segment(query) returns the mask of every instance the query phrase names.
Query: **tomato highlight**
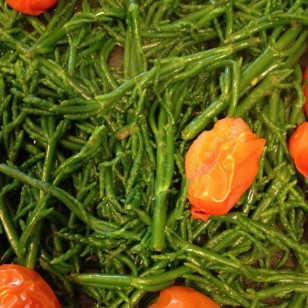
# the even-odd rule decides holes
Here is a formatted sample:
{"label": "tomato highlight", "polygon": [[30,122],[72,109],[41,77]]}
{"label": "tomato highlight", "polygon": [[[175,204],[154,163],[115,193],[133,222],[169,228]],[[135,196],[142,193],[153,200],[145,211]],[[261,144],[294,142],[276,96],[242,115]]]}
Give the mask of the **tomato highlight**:
{"label": "tomato highlight", "polygon": [[186,287],[182,286],[171,286],[161,291],[158,301],[152,305],[147,308],[193,308],[197,307],[216,308],[221,307],[208,297],[197,291],[191,288]]}
{"label": "tomato highlight", "polygon": [[304,122],[298,126],[292,134],[289,141],[289,151],[292,158],[293,158],[296,169],[306,178],[308,178],[308,122]]}
{"label": "tomato highlight", "polygon": [[46,1],[38,0],[6,0],[10,7],[17,11],[22,13],[24,14],[36,16],[41,14],[56,4],[57,0],[44,0]]}
{"label": "tomato highlight", "polygon": [[188,188],[188,199],[191,205],[191,214],[194,219],[201,219],[205,221],[212,215],[224,215],[234,206],[246,190],[249,188],[258,172],[258,166],[265,144],[265,139],[258,138],[250,129],[248,125],[240,118],[224,118],[216,123],[212,130],[201,133],[191,146],[188,151],[185,158],[185,169],[186,177],[189,181]]}
{"label": "tomato highlight", "polygon": [[9,264],[0,265],[0,307],[10,308],[29,307],[61,308],[61,306],[53,291],[44,279],[35,271],[20,265]]}

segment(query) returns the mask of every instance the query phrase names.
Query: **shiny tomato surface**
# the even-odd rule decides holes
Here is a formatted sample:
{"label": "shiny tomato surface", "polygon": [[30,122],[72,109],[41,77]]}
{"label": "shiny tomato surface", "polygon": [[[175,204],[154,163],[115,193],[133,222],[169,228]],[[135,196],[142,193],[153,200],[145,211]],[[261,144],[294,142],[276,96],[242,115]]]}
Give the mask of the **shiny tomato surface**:
{"label": "shiny tomato surface", "polygon": [[298,171],[306,178],[308,178],[308,122],[303,122],[305,123],[300,124],[290,137],[289,144],[289,150],[290,154],[294,161],[294,163]]}
{"label": "shiny tomato surface", "polygon": [[41,14],[45,11],[50,8],[55,4],[56,4],[57,0],[43,0],[45,1],[39,0],[6,0],[10,7],[17,11],[22,13],[25,14],[36,16]]}
{"label": "shiny tomato surface", "polygon": [[191,288],[180,286],[171,286],[161,291],[158,301],[152,305],[147,308],[218,308],[221,307],[208,297],[197,291]]}
{"label": "shiny tomato surface", "polygon": [[247,124],[240,118],[224,118],[216,123],[212,130],[201,133],[191,146],[188,151],[185,158],[185,169],[186,177],[189,181],[188,190],[188,199],[191,205],[192,218],[205,220],[206,221],[210,215],[224,215],[232,208],[243,194],[251,185],[259,169],[259,161],[263,151],[265,143],[265,139],[259,138],[252,132]]}
{"label": "shiny tomato surface", "polygon": [[44,279],[35,271],[20,265],[6,264],[4,265],[0,265],[0,308],[60,308],[61,306],[53,291]]}

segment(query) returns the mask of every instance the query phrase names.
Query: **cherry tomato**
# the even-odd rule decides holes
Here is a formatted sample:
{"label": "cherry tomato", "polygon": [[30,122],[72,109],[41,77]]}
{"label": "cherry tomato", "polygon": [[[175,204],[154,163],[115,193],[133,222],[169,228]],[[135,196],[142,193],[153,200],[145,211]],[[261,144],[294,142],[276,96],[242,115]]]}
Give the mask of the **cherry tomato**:
{"label": "cherry tomato", "polygon": [[294,163],[298,171],[306,178],[308,178],[308,122],[304,122],[298,126],[291,136],[289,142],[289,150],[290,154],[294,161]]}
{"label": "cherry tomato", "polygon": [[205,220],[206,222],[210,215],[224,215],[234,206],[239,199],[252,183],[258,171],[258,164],[264,148],[265,143],[265,139],[261,139],[251,132],[248,125],[240,118],[224,118],[216,123],[212,130],[201,133],[191,146],[188,151],[185,158],[185,169],[186,177],[189,181],[188,188],[188,199],[191,205],[192,218]]}
{"label": "cherry tomato", "polygon": [[307,117],[308,117],[308,65],[305,70],[303,78],[303,82],[304,88],[303,88],[305,99],[304,109]]}
{"label": "cherry tomato", "polygon": [[60,308],[61,306],[53,291],[44,279],[35,271],[20,265],[8,264],[0,265],[0,308],[20,308],[29,307],[37,308],[41,307],[48,308]]}
{"label": "cherry tomato", "polygon": [[57,1],[58,0],[43,0],[45,1],[39,0],[6,0],[10,7],[19,12],[30,15],[36,16],[41,14],[45,11],[53,6]]}
{"label": "cherry tomato", "polygon": [[198,307],[203,308],[217,308],[221,307],[208,297],[197,291],[193,289],[187,287],[179,286],[171,286],[161,291],[158,301],[152,305],[147,308],[194,308]]}

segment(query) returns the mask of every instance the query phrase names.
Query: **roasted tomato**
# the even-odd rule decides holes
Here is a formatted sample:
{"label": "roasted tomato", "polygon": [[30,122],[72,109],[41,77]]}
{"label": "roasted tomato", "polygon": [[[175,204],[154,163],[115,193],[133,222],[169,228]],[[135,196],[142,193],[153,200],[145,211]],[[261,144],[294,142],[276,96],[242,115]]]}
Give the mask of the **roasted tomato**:
{"label": "roasted tomato", "polygon": [[308,117],[308,66],[307,66],[304,73],[303,80],[303,88],[305,99],[304,109],[307,117]]}
{"label": "roasted tomato", "polygon": [[34,307],[55,308],[60,308],[61,306],[53,291],[44,279],[35,271],[20,265],[8,264],[0,265],[0,308],[15,308]]}
{"label": "roasted tomato", "polygon": [[57,1],[58,0],[43,0],[45,1],[39,0],[6,0],[10,7],[17,11],[22,13],[24,14],[36,16],[41,14],[45,11],[53,6]]}
{"label": "roasted tomato", "polygon": [[193,289],[187,287],[179,286],[171,286],[161,291],[158,301],[152,305],[147,308],[194,308],[198,307],[215,308],[221,307],[208,297],[197,291]]}
{"label": "roasted tomato", "polygon": [[294,161],[294,163],[298,171],[306,178],[308,178],[308,122],[304,122],[298,126],[291,136],[289,142],[289,150],[290,154]]}
{"label": "roasted tomato", "polygon": [[185,169],[186,177],[189,181],[188,188],[188,199],[191,205],[192,218],[205,220],[206,221],[210,215],[221,215],[225,214],[232,208],[247,189],[249,188],[258,172],[260,158],[264,149],[265,139],[258,138],[241,118],[224,118],[216,123],[212,130],[201,133],[188,150],[185,160]]}

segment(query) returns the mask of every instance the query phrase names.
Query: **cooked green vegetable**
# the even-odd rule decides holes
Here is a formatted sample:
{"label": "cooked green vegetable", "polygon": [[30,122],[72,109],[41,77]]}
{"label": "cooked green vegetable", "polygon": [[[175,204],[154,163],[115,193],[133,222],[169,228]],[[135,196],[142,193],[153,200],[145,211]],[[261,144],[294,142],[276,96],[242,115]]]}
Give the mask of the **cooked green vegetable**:
{"label": "cooked green vegetable", "polygon": [[[40,18],[16,13],[0,0],[0,243],[0,263],[19,263],[38,270],[47,278],[63,305],[81,307],[78,299],[82,294],[98,307],[147,307],[160,290],[174,284],[184,284],[205,293],[220,305],[247,307],[308,307],[307,182],[295,169],[287,147],[288,138],[296,125],[304,121],[301,59],[307,50],[308,22],[307,0],[220,0],[214,1],[144,0],[83,0],[71,1],[59,0],[55,10],[46,12]],[[193,139],[203,130],[211,128],[217,120],[226,116],[243,118],[254,133],[267,141],[256,180],[229,214],[222,216],[213,216],[206,222],[191,219],[184,170],[184,156]]]}

